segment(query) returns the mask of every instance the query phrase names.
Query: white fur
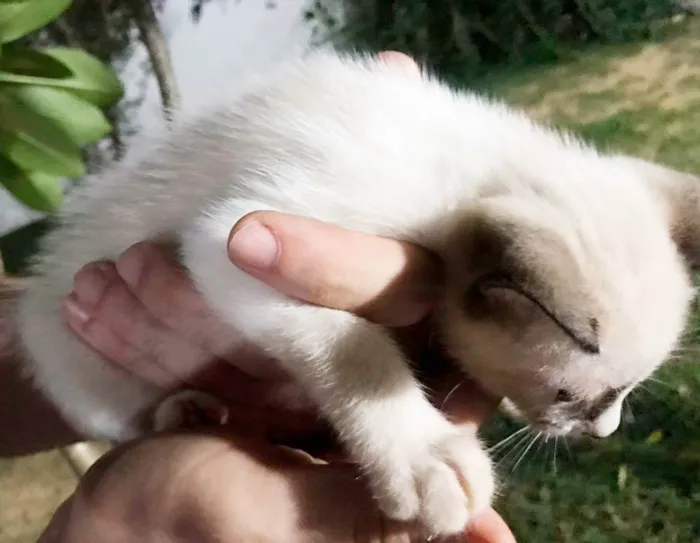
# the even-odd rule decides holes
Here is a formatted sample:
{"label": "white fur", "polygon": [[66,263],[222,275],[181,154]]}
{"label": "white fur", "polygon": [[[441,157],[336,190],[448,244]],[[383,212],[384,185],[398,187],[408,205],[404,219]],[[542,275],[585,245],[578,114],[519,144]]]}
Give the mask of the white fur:
{"label": "white fur", "polygon": [[[350,314],[294,301],[236,269],[227,258],[226,243],[232,225],[250,211],[265,209],[295,213],[358,230],[417,242],[441,254],[456,223],[490,186],[505,187],[510,199],[494,203],[561,233],[620,313],[604,341],[610,366],[591,366],[582,355],[540,354],[551,373],[543,376],[532,352],[517,360],[492,361],[500,346],[487,344],[491,330],[461,329],[456,315],[447,342],[455,352],[469,351],[463,362],[472,374],[498,393],[531,384],[545,390],[549,379],[572,381],[591,390],[611,376],[623,383],[646,375],[667,353],[681,330],[690,289],[665,226],[662,208],[636,176],[579,143],[542,128],[507,107],[467,93],[457,93],[427,76],[414,80],[371,59],[342,58],[330,53],[317,53],[281,71],[236,100],[215,104],[205,116],[179,125],[141,151],[142,160],[115,167],[75,191],[61,214],[63,225],[49,236],[20,309],[20,328],[35,380],[80,430],[121,440],[140,432],[133,418],[158,400],[156,391],[104,362],[63,327],[59,309],[78,269],[89,261],[116,257],[135,242],[173,231],[181,237],[184,263],[201,291],[224,321],[283,363],[321,407],[367,475],[385,512],[396,519],[420,518],[435,535],[457,532],[473,513],[489,505],[494,486],[490,463],[475,436],[460,434],[424,396],[402,353],[383,328]],[[476,343],[467,349],[455,337],[455,328]],[[524,391],[513,395],[527,405]],[[659,261],[646,259],[655,250]]]}

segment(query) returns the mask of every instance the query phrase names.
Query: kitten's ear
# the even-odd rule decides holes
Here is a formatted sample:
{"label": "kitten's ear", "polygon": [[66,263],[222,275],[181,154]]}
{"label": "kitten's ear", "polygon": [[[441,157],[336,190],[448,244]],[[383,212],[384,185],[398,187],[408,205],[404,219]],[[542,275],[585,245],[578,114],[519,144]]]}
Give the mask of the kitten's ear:
{"label": "kitten's ear", "polygon": [[659,196],[666,211],[668,222],[672,237],[680,251],[691,267],[700,268],[700,177],[641,159],[626,157],[620,157],[642,174],[643,178]]}
{"label": "kitten's ear", "polygon": [[[485,202],[456,229],[450,246],[454,252],[447,267],[448,284],[452,286],[461,284],[461,293],[450,293],[461,298],[466,313],[478,318],[497,319],[510,326],[521,328],[531,323],[532,317],[551,320],[580,349],[589,353],[599,353],[598,325],[601,311],[594,293],[589,291],[571,247],[556,233],[561,231],[555,217],[545,217],[542,210],[526,210],[522,201],[501,197]],[[529,307],[531,311],[519,312],[517,307]]]}

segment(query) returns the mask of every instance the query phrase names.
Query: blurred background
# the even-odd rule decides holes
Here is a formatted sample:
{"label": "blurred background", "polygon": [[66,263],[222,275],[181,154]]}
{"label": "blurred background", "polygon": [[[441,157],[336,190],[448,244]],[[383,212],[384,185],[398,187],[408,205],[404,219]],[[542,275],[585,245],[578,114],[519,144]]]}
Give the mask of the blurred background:
{"label": "blurred background", "polygon": [[[54,211],[61,207],[62,195],[88,173],[110,161],[123,158],[140,130],[176,115],[194,114],[223,83],[240,82],[318,43],[330,41],[342,48],[404,51],[455,84],[499,96],[544,120],[577,132],[594,142],[700,174],[700,2],[689,0],[314,0],[50,0],[55,12],[35,8],[46,0],[18,0],[0,5],[0,248],[8,273],[20,274]],[[505,487],[497,505],[521,542],[632,543],[700,543],[700,369],[695,348],[699,321],[695,318],[680,356],[637,390],[627,402],[623,426],[614,437],[593,443],[532,443],[516,424],[499,417],[483,431],[493,449]],[[55,508],[74,486],[77,452],[64,450],[0,461],[0,543],[33,543]],[[8,145],[27,133],[45,146]]]}

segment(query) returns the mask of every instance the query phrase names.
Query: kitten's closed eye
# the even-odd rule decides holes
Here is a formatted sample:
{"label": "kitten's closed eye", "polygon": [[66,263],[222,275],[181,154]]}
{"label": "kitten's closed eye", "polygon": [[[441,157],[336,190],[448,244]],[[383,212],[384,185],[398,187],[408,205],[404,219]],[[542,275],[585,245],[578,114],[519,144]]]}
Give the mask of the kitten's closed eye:
{"label": "kitten's closed eye", "polygon": [[596,318],[592,317],[588,319],[588,325],[584,328],[569,322],[565,315],[560,315],[553,303],[549,303],[543,295],[537,295],[537,286],[529,286],[506,275],[489,274],[476,282],[475,287],[481,296],[488,299],[491,294],[506,292],[517,295],[530,302],[540,310],[570,338],[579,349],[590,354],[600,354],[599,345],[597,340],[598,322]]}

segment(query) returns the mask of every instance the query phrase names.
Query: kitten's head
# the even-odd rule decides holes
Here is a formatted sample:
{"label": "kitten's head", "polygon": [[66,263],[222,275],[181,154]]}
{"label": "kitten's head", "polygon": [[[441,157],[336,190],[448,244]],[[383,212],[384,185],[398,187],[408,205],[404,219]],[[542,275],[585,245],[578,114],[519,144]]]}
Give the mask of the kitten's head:
{"label": "kitten's head", "polygon": [[587,168],[571,170],[571,184],[562,178],[568,171],[551,172],[551,179],[524,174],[517,182],[498,185],[461,215],[449,244],[447,270],[448,291],[444,316],[446,342],[450,351],[485,389],[506,399],[513,409],[537,429],[551,435],[588,433],[602,438],[617,430],[623,400],[636,384],[648,377],[669,355],[682,335],[693,291],[688,266],[700,263],[700,179],[626,157],[596,157]]}

